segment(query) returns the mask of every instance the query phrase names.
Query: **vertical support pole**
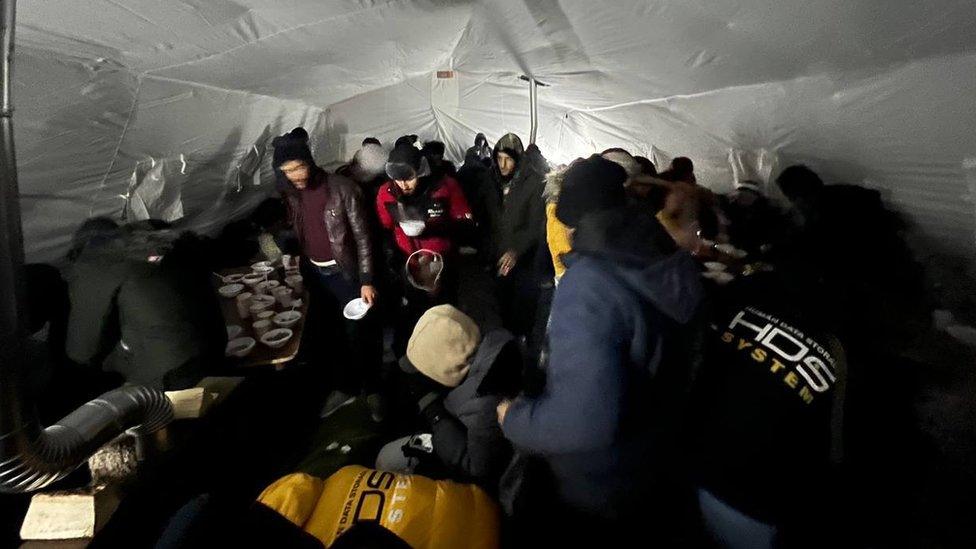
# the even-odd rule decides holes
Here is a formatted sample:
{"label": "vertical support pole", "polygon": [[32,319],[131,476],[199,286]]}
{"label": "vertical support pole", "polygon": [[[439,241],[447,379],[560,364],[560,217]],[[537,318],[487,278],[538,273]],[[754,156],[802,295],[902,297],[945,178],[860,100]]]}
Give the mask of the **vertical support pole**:
{"label": "vertical support pole", "polygon": [[537,81],[533,78],[529,78],[530,106],[530,113],[531,127],[529,140],[529,144],[534,144],[536,140],[538,125],[538,114],[537,91]]}
{"label": "vertical support pole", "polygon": [[4,435],[21,428],[24,415],[21,404],[28,399],[21,399],[19,393],[24,358],[25,328],[24,290],[22,273],[24,258],[23,241],[15,156],[12,114],[12,62],[14,43],[15,0],[0,0],[0,88],[2,92],[2,103],[0,107],[0,432]]}

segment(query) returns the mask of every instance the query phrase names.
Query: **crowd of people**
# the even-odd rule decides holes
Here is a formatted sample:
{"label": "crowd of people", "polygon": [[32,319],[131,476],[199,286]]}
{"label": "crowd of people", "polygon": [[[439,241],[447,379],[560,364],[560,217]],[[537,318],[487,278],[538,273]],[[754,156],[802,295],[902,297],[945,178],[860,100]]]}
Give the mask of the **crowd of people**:
{"label": "crowd of people", "polygon": [[[518,541],[645,539],[666,547],[697,545],[707,538],[724,547],[837,546],[844,530],[840,468],[845,460],[845,406],[876,374],[881,357],[894,355],[927,329],[929,309],[920,269],[903,242],[898,218],[884,208],[876,191],[850,185],[826,185],[806,166],[790,166],[775,181],[789,203],[777,205],[757,182],[739,181],[730,195],[719,195],[698,184],[692,160],[680,156],[664,167],[617,147],[554,167],[536,147],[509,133],[493,145],[479,133],[459,168],[445,158],[445,144],[404,135],[388,150],[375,138],[366,138],[350,162],[331,173],[315,164],[305,129],[297,128],[273,140],[273,165],[278,191],[246,219],[231,224],[213,241],[186,234],[169,245],[158,270],[116,261],[120,254],[150,255],[161,227],[119,226],[105,219],[89,221],[72,250],[66,354],[77,364],[102,364],[121,334],[130,366],[114,368],[130,381],[181,389],[222,359],[222,326],[207,276],[217,265],[297,254],[311,300],[301,359],[330,373],[323,419],[361,397],[377,424],[407,417],[410,428],[380,450],[377,469],[476,483],[499,500]],[[372,308],[357,321],[342,316],[345,304],[358,297]],[[173,273],[186,264],[203,273],[195,278]],[[485,322],[485,307],[496,309],[498,322]]]}

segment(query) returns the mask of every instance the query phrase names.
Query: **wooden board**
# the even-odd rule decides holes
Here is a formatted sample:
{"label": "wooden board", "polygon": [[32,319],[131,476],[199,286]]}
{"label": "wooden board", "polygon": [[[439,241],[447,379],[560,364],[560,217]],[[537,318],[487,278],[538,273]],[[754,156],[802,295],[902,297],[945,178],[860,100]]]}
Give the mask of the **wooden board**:
{"label": "wooden board", "polygon": [[[226,325],[239,325],[244,329],[239,337],[253,337],[257,342],[253,350],[244,358],[227,357],[228,361],[244,368],[267,366],[274,366],[278,371],[296,357],[300,348],[305,322],[307,318],[309,307],[308,289],[300,296],[303,306],[294,309],[302,313],[302,318],[290,328],[294,333],[286,345],[278,349],[273,349],[261,343],[259,338],[255,336],[252,326],[253,318],[242,320],[238,313],[235,298],[225,298],[218,295]],[[246,274],[252,272],[249,266],[220,271],[219,275],[226,276],[232,274]],[[279,267],[268,277],[283,283],[283,269]],[[217,277],[213,277],[215,292],[223,283]],[[291,309],[284,309],[276,302],[273,311],[280,312]],[[250,291],[245,287],[245,291]]]}

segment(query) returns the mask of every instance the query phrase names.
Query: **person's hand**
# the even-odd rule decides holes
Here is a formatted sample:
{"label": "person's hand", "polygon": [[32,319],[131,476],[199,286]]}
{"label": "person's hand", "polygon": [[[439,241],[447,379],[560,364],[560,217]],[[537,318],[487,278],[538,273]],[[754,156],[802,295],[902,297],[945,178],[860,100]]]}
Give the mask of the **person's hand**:
{"label": "person's hand", "polygon": [[500,426],[504,425],[505,418],[512,402],[511,400],[505,399],[500,402],[496,408],[498,422]]}
{"label": "person's hand", "polygon": [[361,288],[361,297],[367,305],[373,305],[377,298],[377,292],[374,286],[370,285],[363,285]]}
{"label": "person's hand", "polygon": [[513,250],[509,250],[499,259],[498,264],[499,269],[498,274],[502,276],[507,276],[516,265],[518,258],[517,253]]}

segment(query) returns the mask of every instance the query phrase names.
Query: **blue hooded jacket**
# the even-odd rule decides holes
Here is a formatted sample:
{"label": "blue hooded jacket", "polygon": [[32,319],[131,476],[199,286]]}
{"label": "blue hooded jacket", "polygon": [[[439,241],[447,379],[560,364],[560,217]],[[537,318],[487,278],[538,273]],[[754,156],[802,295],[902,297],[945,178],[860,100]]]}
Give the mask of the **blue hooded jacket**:
{"label": "blue hooded jacket", "polygon": [[689,390],[691,375],[689,361],[674,358],[686,351],[681,331],[690,331],[703,296],[697,264],[688,253],[679,250],[655,219],[644,212],[622,210],[586,215],[574,235],[574,257],[569,258],[569,268],[559,284],[552,307],[549,340],[550,353],[545,391],[536,398],[519,397],[510,406],[502,428],[507,438],[522,450],[543,456],[551,468],[560,500],[576,509],[611,519],[627,515],[627,506],[638,501],[657,473],[655,463],[674,440],[665,438],[670,423],[680,422],[672,405]]}

